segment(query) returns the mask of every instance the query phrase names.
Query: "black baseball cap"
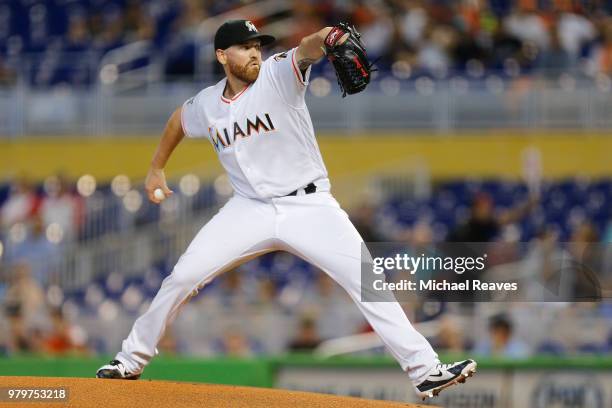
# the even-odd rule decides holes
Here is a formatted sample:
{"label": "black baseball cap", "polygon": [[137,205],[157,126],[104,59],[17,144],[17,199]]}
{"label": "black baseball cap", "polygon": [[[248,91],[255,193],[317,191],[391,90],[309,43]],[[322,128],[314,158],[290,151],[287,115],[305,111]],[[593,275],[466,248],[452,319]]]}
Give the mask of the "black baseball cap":
{"label": "black baseball cap", "polygon": [[262,46],[267,45],[275,41],[275,37],[264,34],[260,34],[254,24],[248,20],[228,20],[219,27],[215,35],[214,42],[215,49],[226,49],[233,45],[241,44],[254,39],[259,39]]}

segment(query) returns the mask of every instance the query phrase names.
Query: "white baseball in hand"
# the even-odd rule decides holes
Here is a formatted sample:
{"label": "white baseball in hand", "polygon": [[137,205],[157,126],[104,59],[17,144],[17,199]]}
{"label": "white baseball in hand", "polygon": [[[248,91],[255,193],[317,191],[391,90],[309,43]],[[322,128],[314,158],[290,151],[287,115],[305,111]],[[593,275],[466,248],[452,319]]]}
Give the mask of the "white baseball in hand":
{"label": "white baseball in hand", "polygon": [[161,201],[165,199],[166,197],[165,193],[164,192],[161,188],[158,188],[154,190],[153,194],[154,198]]}

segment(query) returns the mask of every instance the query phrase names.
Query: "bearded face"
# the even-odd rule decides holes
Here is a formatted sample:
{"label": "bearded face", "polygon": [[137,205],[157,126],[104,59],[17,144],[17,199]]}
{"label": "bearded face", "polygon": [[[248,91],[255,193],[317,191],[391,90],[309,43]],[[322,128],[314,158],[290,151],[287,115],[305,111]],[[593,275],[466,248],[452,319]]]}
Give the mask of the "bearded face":
{"label": "bearded face", "polygon": [[240,80],[250,84],[256,80],[258,76],[262,62],[260,44],[259,40],[252,40],[244,44],[235,45],[223,51],[219,60],[226,68],[226,74],[231,74]]}
{"label": "bearded face", "polygon": [[231,74],[235,76],[239,79],[249,84],[253,82],[257,79],[260,69],[261,63],[258,61],[250,61],[243,65],[239,64],[232,61],[228,61],[228,68]]}

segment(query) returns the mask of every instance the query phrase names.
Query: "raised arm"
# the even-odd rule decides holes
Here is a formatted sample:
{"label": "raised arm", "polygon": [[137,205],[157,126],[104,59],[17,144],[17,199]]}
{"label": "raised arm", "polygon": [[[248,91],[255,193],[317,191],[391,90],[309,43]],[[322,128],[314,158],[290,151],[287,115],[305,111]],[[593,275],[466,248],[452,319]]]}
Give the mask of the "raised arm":
{"label": "raised arm", "polygon": [[296,51],[296,61],[300,70],[301,70],[302,74],[306,71],[309,66],[315,63],[325,55],[324,40],[332,29],[332,27],[325,27],[319,31],[303,38],[300,43]]}
{"label": "raised arm", "polygon": [[530,214],[537,205],[539,201],[539,196],[535,195],[530,195],[527,200],[501,213],[498,220],[500,224],[505,225],[521,221],[524,218]]}
{"label": "raised arm", "polygon": [[298,67],[304,77],[309,66],[316,62],[325,55],[334,66],[343,97],[363,91],[369,83],[373,66],[368,60],[365,48],[361,40],[361,36],[354,26],[344,23],[339,23],[332,27],[326,27],[317,32],[302,39],[294,55]]}
{"label": "raised arm", "polygon": [[160,203],[161,200],[155,198],[153,193],[157,188],[161,188],[167,198],[174,193],[167,186],[164,170],[168,160],[174,150],[183,138],[184,134],[181,123],[181,116],[182,108],[178,107],[172,114],[167,123],[162,136],[152,160],[145,182],[145,187],[149,200],[155,203]]}

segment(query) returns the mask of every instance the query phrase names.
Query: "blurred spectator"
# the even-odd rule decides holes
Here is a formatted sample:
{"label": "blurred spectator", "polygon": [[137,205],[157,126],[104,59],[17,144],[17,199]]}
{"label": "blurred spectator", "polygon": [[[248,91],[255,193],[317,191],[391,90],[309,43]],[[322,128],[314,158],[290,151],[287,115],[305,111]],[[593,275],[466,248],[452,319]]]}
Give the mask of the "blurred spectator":
{"label": "blurred spectator", "polygon": [[179,348],[177,339],[174,334],[174,330],[170,325],[166,330],[157,347],[162,354],[166,356],[176,356],[179,352]]}
{"label": "blurred spectator", "polygon": [[25,232],[25,236],[16,242],[8,242],[6,258],[7,263],[27,264],[33,278],[40,284],[44,286],[48,284],[52,279],[60,260],[60,248],[57,244],[50,242],[43,222],[41,216],[35,216],[31,222],[29,232]]}
{"label": "blurred spectator", "polygon": [[207,16],[204,3],[197,0],[181,0],[181,11],[175,23],[174,29],[178,31],[190,32],[194,30]]}
{"label": "blurred spectator", "polygon": [[5,314],[9,323],[9,336],[7,344],[7,350],[9,354],[24,353],[35,353],[41,350],[41,339],[40,332],[36,330],[28,330],[26,323],[21,310],[21,305],[18,303],[11,303],[5,305]]}
{"label": "blurred spectator", "polygon": [[483,71],[484,71],[484,66],[483,61],[485,61],[487,56],[486,50],[482,47],[477,38],[464,31],[463,33],[459,34],[451,50],[451,56],[454,62],[454,66],[461,71],[469,71],[469,73]]}
{"label": "blurred spectator", "polygon": [[[168,38],[165,50],[165,56],[166,60],[165,73],[170,80],[186,76],[191,77],[195,73],[196,47],[201,40],[197,36],[197,28],[201,22],[206,19],[207,13],[202,2],[191,0],[183,0],[177,18],[171,23],[170,38]],[[213,63],[214,70],[220,70],[219,64]],[[221,71],[214,71],[218,74]],[[154,30],[153,26],[150,30]]]}
{"label": "blurred spectator", "polygon": [[152,40],[155,35],[156,26],[155,22],[148,16],[144,9],[145,4],[137,0],[131,0],[127,2],[124,17],[124,24],[126,36],[128,41]]}
{"label": "blurred spectator", "polygon": [[64,355],[69,353],[74,354],[82,354],[87,352],[86,341],[87,343],[87,334],[81,327],[69,323],[65,318],[61,308],[57,308],[51,311],[51,331],[44,337],[43,346],[45,353],[53,355]]}
{"label": "blurred spectator", "polygon": [[535,45],[540,49],[544,49],[548,47],[550,43],[550,37],[543,18],[534,10],[529,10],[519,6],[513,12],[513,13],[504,20],[504,25],[509,34],[519,39],[525,43],[531,43]]}
{"label": "blurred spectator", "polygon": [[416,222],[410,231],[408,239],[409,243],[415,254],[428,250],[433,242],[434,238],[434,233],[429,222],[422,220]]}
{"label": "blurred spectator", "polygon": [[488,330],[489,338],[477,343],[473,353],[481,355],[502,357],[515,358],[523,358],[529,356],[529,351],[526,344],[514,337],[512,322],[507,315],[501,314],[492,317],[489,321],[489,325]]}
{"label": "blurred spectator", "polygon": [[569,271],[573,273],[573,292],[572,294],[575,299],[585,300],[589,299],[594,301],[601,300],[602,292],[601,284],[604,277],[605,272],[602,268],[605,260],[603,248],[597,244],[599,241],[599,236],[595,227],[591,222],[583,222],[575,227],[571,235],[568,249],[573,261]]}
{"label": "blurred spectator", "polygon": [[565,72],[568,72],[572,67],[572,57],[568,51],[562,45],[560,37],[560,30],[556,27],[553,26],[550,32],[551,43],[550,47],[544,48],[541,51],[536,65],[538,69],[543,71],[544,75],[552,77],[556,77]]}
{"label": "blurred spectator", "polygon": [[73,16],[69,21],[67,40],[64,47],[65,51],[72,52],[81,52],[87,50],[91,40],[89,29],[86,19],[81,16]]}
{"label": "blurred spectator", "polygon": [[596,28],[592,21],[591,21],[582,14],[570,12],[564,12],[559,18],[557,26],[557,36],[562,47],[571,57],[576,58],[580,57],[584,45],[595,38],[596,34]]}
{"label": "blurred spectator", "polygon": [[76,238],[80,225],[82,224],[83,210],[84,205],[82,197],[73,194],[65,177],[61,175],[55,175],[46,179],[44,186],[46,196],[42,201],[40,208],[40,214],[46,227],[53,225],[58,227],[58,233],[61,234],[62,241],[70,241]]}
{"label": "blurred spectator", "polygon": [[10,192],[7,200],[2,205],[0,209],[0,227],[5,228],[9,228],[15,224],[21,222],[26,222],[38,209],[40,201],[34,189],[26,176],[20,174],[11,185]]}
{"label": "blurred spectator", "polygon": [[451,27],[438,25],[428,27],[425,34],[425,38],[419,49],[417,56],[418,67],[425,70],[445,77],[451,65],[450,50],[454,47],[456,40],[456,33]]}
{"label": "blurred spectator", "polygon": [[308,316],[304,316],[300,319],[297,332],[296,334],[289,344],[290,351],[301,352],[312,351],[322,342],[318,334],[316,326],[316,322],[314,318]]}
{"label": "blurred spectator", "polygon": [[3,55],[0,54],[0,86],[3,85],[9,85],[14,83],[16,77],[15,72],[8,67],[4,60]]}
{"label": "blurred spectator", "polygon": [[245,275],[240,267],[229,271],[220,276],[218,284],[214,289],[212,294],[219,306],[228,307],[248,307],[246,306],[260,297],[251,289],[257,289],[251,287],[248,282],[245,281]]}
{"label": "blurred spectator", "polygon": [[467,351],[464,342],[464,334],[462,331],[458,322],[448,317],[442,317],[439,321],[439,330],[437,335],[432,340],[432,346],[437,350],[452,353],[461,353]]}
{"label": "blurred spectator", "polygon": [[5,314],[9,324],[9,337],[7,346],[9,353],[30,352],[36,352],[40,350],[41,346],[40,330],[35,329],[38,322],[43,321],[46,316],[45,298],[42,288],[31,278],[29,265],[23,262],[14,265],[12,271],[8,277],[9,285],[5,295],[4,304]]}
{"label": "blurred spectator", "polygon": [[328,275],[322,271],[317,271],[317,272],[314,278],[313,284],[305,294],[304,296],[304,300],[307,305],[324,305],[340,299],[344,299],[348,297],[342,288],[332,279]]}
{"label": "blurred spectator", "polygon": [[[399,234],[397,238],[400,241],[404,241],[408,244],[404,250],[406,254],[417,257],[424,253],[430,253],[434,248],[432,244],[434,236],[430,223],[423,220],[418,220],[412,227]],[[421,279],[433,278],[435,272],[433,268],[420,267],[418,271],[419,277]],[[401,271],[397,271],[392,275],[394,280],[408,279],[408,280],[412,279],[411,271],[407,270],[403,270]]]}
{"label": "blurred spectator", "polygon": [[344,289],[326,274],[322,271],[317,271],[314,278],[314,282],[309,286],[305,292],[301,307],[303,310],[307,310],[312,315],[318,316],[317,327],[318,334],[324,339],[337,336],[354,334],[357,328],[363,325],[364,319],[360,312]]}
{"label": "blurred spectator", "polygon": [[106,52],[125,44],[123,23],[121,10],[113,9],[102,16],[102,28],[100,33],[95,38],[93,44],[94,47],[97,51]]}
{"label": "blurred spectator", "polygon": [[275,302],[277,293],[277,285],[272,280],[268,279],[260,279],[258,286],[257,299],[254,301],[259,304],[267,305],[271,303]]}
{"label": "blurred spectator", "polygon": [[353,224],[365,242],[376,242],[384,240],[375,229],[375,207],[366,202],[362,202],[351,212],[350,217]]}
{"label": "blurred spectator", "polygon": [[281,41],[283,48],[288,49],[296,46],[300,42],[302,38],[319,30],[324,26],[324,23],[313,7],[312,3],[299,0],[294,0],[292,3],[292,13],[295,20],[289,35]]}
{"label": "blurred spectator", "polygon": [[448,241],[453,242],[488,242],[494,240],[499,234],[502,226],[519,221],[529,213],[535,205],[537,201],[537,197],[530,197],[527,201],[509,209],[496,214],[492,197],[485,193],[479,193],[475,197],[472,203],[471,212],[467,221],[459,226],[449,234]]}
{"label": "blurred spectator", "polygon": [[489,64],[492,69],[501,69],[506,67],[509,61],[515,61],[517,62],[523,58],[522,53],[523,45],[520,39],[507,31],[501,23],[495,27],[492,39],[492,50],[489,51]]}
{"label": "blurred spectator", "polygon": [[405,42],[412,47],[416,48],[421,43],[424,33],[429,21],[429,17],[427,12],[420,1],[410,1],[401,1],[399,6],[403,8],[400,17],[400,24],[402,36]]}
{"label": "blurred spectator", "polygon": [[599,35],[597,40],[591,49],[590,56],[591,58],[589,63],[590,69],[593,73],[599,73],[612,74],[612,20],[608,20],[599,26]]}
{"label": "blurred spectator", "polygon": [[394,25],[388,12],[384,7],[368,6],[361,6],[355,17],[359,19],[359,25],[363,43],[367,50],[370,57],[374,59],[384,56],[388,53],[394,31]]}
{"label": "blurred spectator", "polygon": [[494,215],[494,208],[492,199],[488,194],[480,193],[474,199],[472,204],[470,217],[465,224],[461,225],[456,229],[450,233],[448,240],[456,242],[487,242],[492,240],[498,235],[500,228],[500,223]]}
{"label": "blurred spectator", "polygon": [[524,256],[520,270],[522,273],[522,277],[516,276],[522,280],[519,286],[522,290],[526,291],[525,298],[535,301],[551,301],[567,299],[571,296],[571,290],[565,282],[560,282],[561,277],[560,274],[559,265],[563,263],[564,255],[563,250],[558,247],[558,234],[549,228],[544,228],[539,231],[534,239],[530,243],[528,253]]}
{"label": "blurred spectator", "polygon": [[226,356],[239,357],[248,357],[256,354],[256,348],[253,342],[252,342],[242,333],[235,329],[229,329],[219,341],[218,348],[220,353]]}
{"label": "blurred spectator", "polygon": [[31,269],[29,264],[23,261],[19,261],[14,264],[8,277],[9,285],[5,297],[5,304],[10,308],[16,311],[16,316],[24,319],[26,325],[32,324],[37,320],[46,315],[45,295],[43,290],[39,283],[31,277]]}

